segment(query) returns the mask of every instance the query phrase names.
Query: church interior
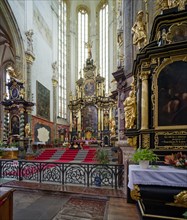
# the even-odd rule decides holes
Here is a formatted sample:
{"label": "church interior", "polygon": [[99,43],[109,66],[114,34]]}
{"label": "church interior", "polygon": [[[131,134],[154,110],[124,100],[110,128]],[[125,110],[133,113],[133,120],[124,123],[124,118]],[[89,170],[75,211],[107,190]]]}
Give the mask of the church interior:
{"label": "church interior", "polygon": [[[178,220],[187,219],[187,46],[187,0],[39,0],[0,0],[0,7],[0,200],[0,220],[137,220],[151,220],[158,219]],[[140,164],[148,160],[147,166]]]}

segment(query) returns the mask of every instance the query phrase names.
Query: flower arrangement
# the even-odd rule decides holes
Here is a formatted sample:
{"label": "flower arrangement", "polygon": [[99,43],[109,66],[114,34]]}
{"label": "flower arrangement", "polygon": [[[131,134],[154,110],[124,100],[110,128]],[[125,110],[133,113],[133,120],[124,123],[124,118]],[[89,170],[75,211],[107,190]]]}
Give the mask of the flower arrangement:
{"label": "flower arrangement", "polygon": [[175,154],[167,155],[166,154],[165,159],[164,163],[170,165],[175,166],[173,167],[183,168],[187,168],[187,156],[186,154],[182,154],[182,152],[179,152]]}

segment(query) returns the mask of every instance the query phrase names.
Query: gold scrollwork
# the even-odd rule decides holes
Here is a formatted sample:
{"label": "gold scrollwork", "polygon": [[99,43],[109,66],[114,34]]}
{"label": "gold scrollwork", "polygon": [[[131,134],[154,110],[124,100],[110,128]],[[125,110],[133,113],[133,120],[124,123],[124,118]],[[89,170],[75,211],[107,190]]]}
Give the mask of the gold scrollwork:
{"label": "gold scrollwork", "polygon": [[138,201],[140,199],[141,195],[140,194],[140,190],[138,186],[139,185],[134,185],[134,189],[132,190],[131,190],[130,194],[132,199],[136,201]]}
{"label": "gold scrollwork", "polygon": [[174,203],[177,205],[187,208],[187,190],[185,190],[181,192],[175,196],[174,197]]}
{"label": "gold scrollwork", "polygon": [[147,80],[150,73],[150,69],[149,71],[142,71],[140,74],[140,78],[142,81]]}
{"label": "gold scrollwork", "polygon": [[150,134],[142,134],[142,144],[143,148],[150,148]]}
{"label": "gold scrollwork", "polygon": [[182,207],[187,208],[187,191],[185,190],[183,191],[182,191],[178,194],[175,196],[174,197],[174,202],[172,203],[167,203],[167,205],[175,206],[178,207]]}
{"label": "gold scrollwork", "polygon": [[171,43],[176,42],[183,41],[187,39],[186,33],[187,31],[187,24],[186,22],[182,22],[180,23],[176,23],[174,24],[170,27],[168,32],[166,36],[166,40],[171,44]]}
{"label": "gold scrollwork", "polygon": [[127,143],[131,146],[135,148],[137,148],[137,137],[135,136],[133,137],[128,137],[127,139]]}

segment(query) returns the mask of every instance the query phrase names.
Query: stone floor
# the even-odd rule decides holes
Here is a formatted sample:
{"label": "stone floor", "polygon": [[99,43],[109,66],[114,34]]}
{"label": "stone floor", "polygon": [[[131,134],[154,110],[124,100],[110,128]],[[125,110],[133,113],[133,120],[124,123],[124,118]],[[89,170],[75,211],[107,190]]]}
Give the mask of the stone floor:
{"label": "stone floor", "polygon": [[66,186],[51,184],[43,184],[27,182],[17,181],[13,181],[0,183],[4,186],[7,186],[16,189],[14,193],[14,216],[13,220],[139,220],[139,214],[135,205],[133,204],[128,204],[125,198],[122,190],[109,189],[101,188],[96,188],[73,186]]}

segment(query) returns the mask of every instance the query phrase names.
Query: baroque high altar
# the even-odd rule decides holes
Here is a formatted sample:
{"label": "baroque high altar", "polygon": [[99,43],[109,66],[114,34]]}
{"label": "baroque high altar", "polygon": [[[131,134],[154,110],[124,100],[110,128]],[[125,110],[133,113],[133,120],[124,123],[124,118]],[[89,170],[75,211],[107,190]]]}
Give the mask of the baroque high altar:
{"label": "baroque high altar", "polygon": [[94,139],[98,140],[102,140],[105,145],[109,145],[112,138],[116,136],[116,126],[117,128],[116,119],[116,105],[114,101],[109,97],[105,94],[105,79],[96,71],[96,67],[93,63],[93,59],[88,55],[85,66],[83,70],[83,77],[81,76],[76,82],[76,92],[74,97],[71,93],[69,106],[70,112],[70,128],[71,140],[78,139],[89,140]]}

